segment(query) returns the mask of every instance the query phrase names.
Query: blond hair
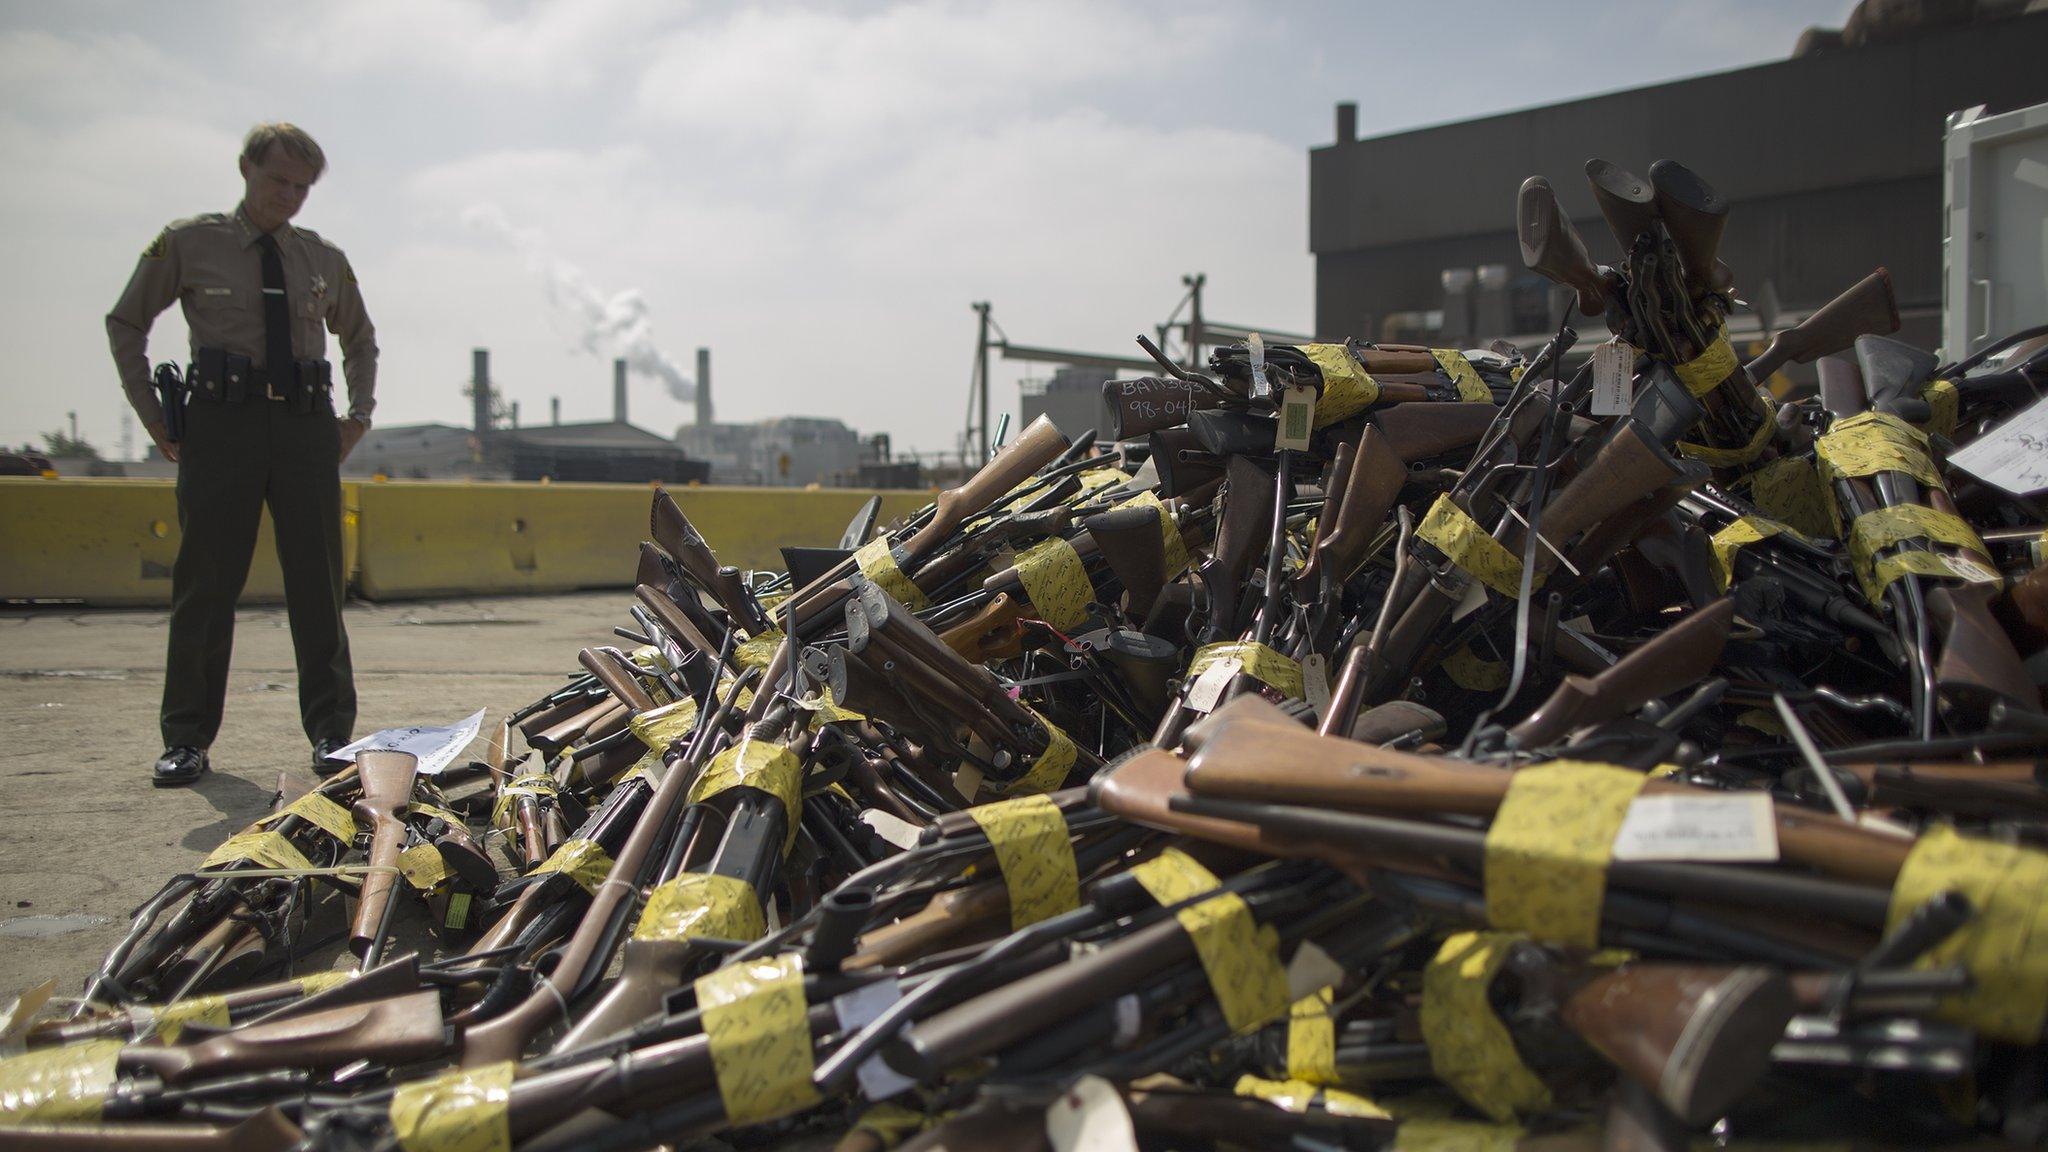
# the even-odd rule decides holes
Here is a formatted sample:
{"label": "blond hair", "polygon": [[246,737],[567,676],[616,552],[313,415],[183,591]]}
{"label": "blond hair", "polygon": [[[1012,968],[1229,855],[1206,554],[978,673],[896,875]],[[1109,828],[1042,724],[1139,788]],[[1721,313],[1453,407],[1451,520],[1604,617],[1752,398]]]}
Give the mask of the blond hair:
{"label": "blond hair", "polygon": [[307,132],[293,124],[285,122],[266,122],[255,125],[245,138],[241,156],[253,165],[261,165],[267,157],[272,146],[282,147],[289,156],[312,166],[316,177],[323,172],[326,164],[324,153],[318,144]]}

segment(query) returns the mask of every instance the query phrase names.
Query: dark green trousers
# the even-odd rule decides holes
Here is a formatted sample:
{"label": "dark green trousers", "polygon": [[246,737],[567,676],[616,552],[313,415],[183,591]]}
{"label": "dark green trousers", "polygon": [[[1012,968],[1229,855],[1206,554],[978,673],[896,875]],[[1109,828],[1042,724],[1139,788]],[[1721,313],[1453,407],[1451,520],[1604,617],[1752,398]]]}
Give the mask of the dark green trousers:
{"label": "dark green trousers", "polygon": [[165,745],[211,746],[221,723],[232,648],[236,605],[248,574],[264,505],[270,507],[296,658],[302,724],[309,741],[350,738],[358,707],[342,610],[345,595],[339,468],[339,431],[330,402],[322,398],[308,412],[292,413],[289,404],[257,398],[240,404],[215,404],[196,399],[188,406],[177,480],[177,504],[182,537],[172,576],[173,600],[160,724]]}

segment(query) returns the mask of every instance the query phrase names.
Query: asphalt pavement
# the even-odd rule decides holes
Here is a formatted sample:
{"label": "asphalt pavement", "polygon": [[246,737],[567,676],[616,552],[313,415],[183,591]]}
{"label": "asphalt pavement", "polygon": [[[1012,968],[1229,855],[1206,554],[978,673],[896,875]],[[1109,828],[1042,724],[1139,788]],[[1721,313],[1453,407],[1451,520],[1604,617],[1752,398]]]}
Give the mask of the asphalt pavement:
{"label": "asphalt pavement", "polygon": [[[157,718],[168,612],[45,608],[0,610],[0,1004],[22,989],[54,976],[59,996],[73,994],[125,930],[128,916],[174,873],[195,869],[208,851],[267,811],[282,772],[312,783],[308,743],[300,729],[290,637],[282,605],[240,611],[223,729],[212,751],[212,771],[189,789],[157,789],[151,785],[149,767],[161,748]],[[357,736],[392,727],[454,723],[483,707],[487,739],[505,714],[562,684],[575,671],[578,648],[612,641],[611,626],[627,622],[624,592],[612,591],[557,596],[351,604],[346,612],[360,702]],[[482,737],[466,754],[483,755]],[[308,960],[322,967],[329,950]]]}

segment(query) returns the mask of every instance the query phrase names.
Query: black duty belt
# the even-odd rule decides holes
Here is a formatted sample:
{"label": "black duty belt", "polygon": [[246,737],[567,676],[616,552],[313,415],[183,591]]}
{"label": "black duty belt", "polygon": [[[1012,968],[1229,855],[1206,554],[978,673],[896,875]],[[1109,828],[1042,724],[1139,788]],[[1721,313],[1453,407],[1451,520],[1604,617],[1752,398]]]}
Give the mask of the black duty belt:
{"label": "black duty belt", "polygon": [[276,373],[255,366],[249,357],[214,348],[200,348],[186,376],[186,385],[191,397],[217,403],[240,403],[257,399],[288,403],[294,412],[311,412],[316,397],[331,391],[331,366],[327,360],[298,360],[284,373]]}

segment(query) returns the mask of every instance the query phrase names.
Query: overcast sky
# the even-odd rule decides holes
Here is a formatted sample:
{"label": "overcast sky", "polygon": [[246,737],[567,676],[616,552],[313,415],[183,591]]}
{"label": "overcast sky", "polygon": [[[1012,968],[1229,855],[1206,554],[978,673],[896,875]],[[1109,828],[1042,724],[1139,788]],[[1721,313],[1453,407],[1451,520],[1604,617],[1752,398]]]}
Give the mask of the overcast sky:
{"label": "overcast sky", "polygon": [[[1333,104],[1356,100],[1362,135],[1384,133],[1785,57],[1805,25],[1840,24],[1850,0],[1697,0],[1691,3],[1156,3],[1118,2],[761,4],[627,0],[489,4],[460,0],[347,0],[326,4],[0,1],[0,443],[19,444],[77,414],[81,433],[112,454],[124,411],[102,325],[141,251],[169,219],[235,206],[239,137],[258,119],[292,119],[320,138],[331,164],[299,219],[348,251],[382,344],[378,423],[466,422],[469,349],[490,347],[498,384],[535,424],[559,395],[565,421],[609,416],[611,338],[638,331],[689,374],[696,346],[710,346],[719,420],[810,413],[893,434],[898,447],[952,448],[962,422],[980,298],[1016,342],[1124,353],[1179,301],[1182,273],[1207,272],[1210,317],[1295,331],[1311,325],[1314,268],[1306,249],[1307,149],[1333,140]],[[632,418],[666,435],[691,415],[652,374],[634,377]],[[185,329],[175,307],[157,323],[152,358],[185,358]],[[1015,410],[1017,379],[1051,369],[998,362],[996,405]]]}

